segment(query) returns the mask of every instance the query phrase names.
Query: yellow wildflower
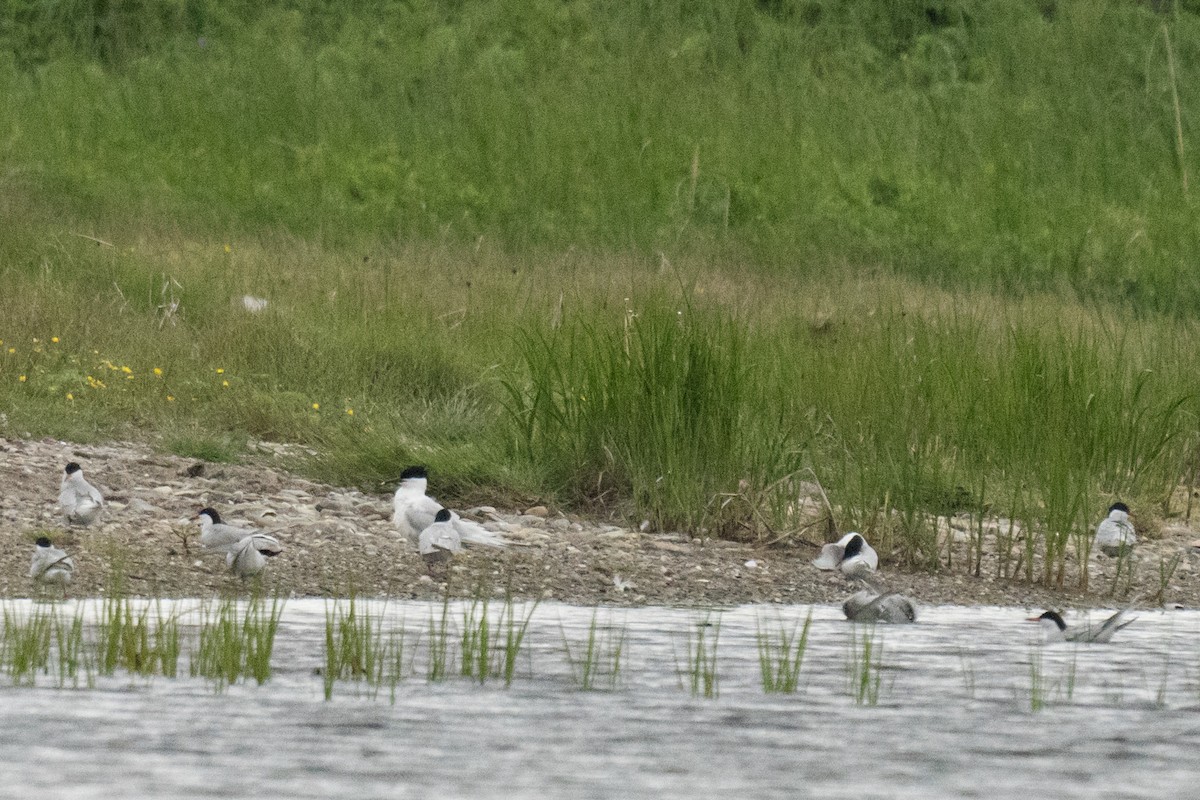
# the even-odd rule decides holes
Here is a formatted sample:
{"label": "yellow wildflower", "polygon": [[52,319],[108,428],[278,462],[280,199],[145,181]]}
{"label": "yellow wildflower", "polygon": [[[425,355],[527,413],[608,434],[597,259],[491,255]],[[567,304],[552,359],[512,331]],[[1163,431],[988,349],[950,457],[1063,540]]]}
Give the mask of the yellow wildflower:
{"label": "yellow wildflower", "polygon": [[349,416],[353,416],[354,414],[354,410],[350,408],[346,408],[345,413]]}
{"label": "yellow wildflower", "polygon": [[224,374],[225,370],[222,368],[216,368],[216,374],[220,375]]}
{"label": "yellow wildflower", "polygon": [[162,369],[154,366],[153,370],[153,374],[157,376],[161,377],[163,373]]}
{"label": "yellow wildflower", "polygon": [[168,395],[167,394],[166,399],[168,402],[172,402],[176,399],[172,395]]}
{"label": "yellow wildflower", "polygon": [[222,381],[222,386],[228,388],[230,385],[227,379]]}
{"label": "yellow wildflower", "polygon": [[132,371],[130,367],[126,366],[122,366],[120,369],[123,373],[127,374],[127,375],[132,373]]}
{"label": "yellow wildflower", "polygon": [[52,337],[51,338],[51,342],[55,344],[59,343],[60,339],[56,336]]}
{"label": "yellow wildflower", "polygon": [[10,347],[8,348],[8,352],[9,354],[13,354],[16,352],[15,349],[16,348]]}
{"label": "yellow wildflower", "polygon": [[224,252],[228,254],[229,253],[231,253],[231,247],[229,244],[225,244],[224,247]]}
{"label": "yellow wildflower", "polygon": [[25,375],[20,375],[18,379],[20,381],[19,382],[23,383],[27,381],[27,376]]}
{"label": "yellow wildflower", "polygon": [[312,409],[315,410],[319,410],[320,406],[320,404],[315,402],[313,403],[312,404]]}
{"label": "yellow wildflower", "polygon": [[66,394],[66,398],[69,402],[74,400],[73,394],[71,392],[67,392]]}

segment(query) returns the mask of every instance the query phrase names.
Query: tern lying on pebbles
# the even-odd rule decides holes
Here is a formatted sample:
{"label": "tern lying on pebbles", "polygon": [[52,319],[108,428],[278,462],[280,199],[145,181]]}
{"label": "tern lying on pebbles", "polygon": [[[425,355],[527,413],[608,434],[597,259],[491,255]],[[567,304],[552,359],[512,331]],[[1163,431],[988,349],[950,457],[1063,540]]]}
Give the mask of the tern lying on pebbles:
{"label": "tern lying on pebbles", "polygon": [[911,599],[896,592],[888,592],[877,594],[864,590],[854,594],[843,603],[843,610],[847,619],[854,622],[880,622],[900,624],[912,623],[916,621],[916,607]]}
{"label": "tern lying on pebbles", "polygon": [[104,500],[99,490],[87,482],[78,463],[72,462],[66,465],[59,496],[59,505],[68,523],[72,525],[86,526],[91,524],[98,516],[104,504]]}
{"label": "tern lying on pebbles", "polygon": [[1131,549],[1138,542],[1134,527],[1129,518],[1129,507],[1120,501],[1111,506],[1107,517],[1098,524],[1093,543],[1104,553],[1112,557],[1117,557]]}
{"label": "tern lying on pebbles", "polygon": [[851,578],[862,577],[878,568],[878,555],[861,534],[852,531],[837,542],[824,545],[817,559],[812,562],[818,569],[825,570],[840,569],[843,574]]}
{"label": "tern lying on pebbles", "polygon": [[241,528],[222,522],[218,512],[211,508],[204,508],[198,514],[201,524],[200,547],[206,552],[225,553],[227,565],[238,577],[245,578],[258,574],[265,567],[266,559],[280,554],[283,548],[280,542],[273,537],[250,529]]}
{"label": "tern lying on pebbles", "polygon": [[42,537],[37,539],[35,552],[32,557],[29,576],[38,583],[57,585],[65,588],[71,581],[75,566],[73,560],[65,551],[53,546],[49,538]]}
{"label": "tern lying on pebbles", "polygon": [[[419,548],[421,533],[434,524],[436,515],[443,508],[435,499],[426,495],[427,481],[427,470],[420,466],[413,466],[404,470],[394,497],[394,510],[393,521],[401,534]],[[463,546],[479,545],[493,547],[503,547],[509,544],[506,540],[476,523],[462,519],[457,513],[450,511],[450,521]]]}
{"label": "tern lying on pebbles", "polygon": [[1086,643],[1109,643],[1115,633],[1133,622],[1136,618],[1123,621],[1121,619],[1128,609],[1122,609],[1113,614],[1097,627],[1086,623],[1082,626],[1068,627],[1060,615],[1053,611],[1047,611],[1036,617],[1030,617],[1029,621],[1039,622],[1045,633],[1046,641],[1066,641]]}

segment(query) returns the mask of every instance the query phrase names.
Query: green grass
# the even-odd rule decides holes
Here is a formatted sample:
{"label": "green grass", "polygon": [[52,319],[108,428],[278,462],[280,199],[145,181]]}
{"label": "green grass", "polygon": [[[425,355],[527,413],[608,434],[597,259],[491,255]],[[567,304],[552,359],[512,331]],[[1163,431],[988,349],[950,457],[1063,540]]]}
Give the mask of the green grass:
{"label": "green grass", "polygon": [[[932,517],[961,510],[1019,520],[1026,538],[1002,542],[1001,576],[1086,587],[1089,532],[1113,498],[1158,513],[1200,453],[1200,390],[1191,365],[1200,339],[1194,185],[1200,151],[1189,138],[1200,103],[1200,18],[1189,2],[1167,16],[1118,0],[892,2],[588,4],[372,3],[337,9],[313,3],[56,2],[0,8],[0,215],[6,222],[0,245],[0,434],[91,441],[138,435],[185,457],[236,461],[255,438],[298,443],[297,467],[322,479],[380,490],[408,463],[428,463],[441,500],[539,498],[710,535],[769,541],[797,535],[799,484],[815,475],[833,503],[835,528],[864,530],[881,551],[917,568],[978,570],[939,542]],[[245,293],[270,299],[259,314],[240,306]]]}
{"label": "green grass", "polygon": [[279,622],[286,601],[273,597],[269,605],[262,597],[255,595],[241,607],[233,599],[223,599],[203,604],[200,609],[200,619],[196,648],[192,651],[189,666],[190,674],[212,680],[218,691],[243,679],[253,679],[259,686],[269,680],[271,673],[271,657]]}
{"label": "green grass", "polygon": [[810,609],[797,638],[796,632],[797,622],[788,628],[779,620],[774,629],[765,626],[761,620],[756,620],[756,641],[758,652],[762,687],[765,693],[795,693],[798,687],[813,615]]}
{"label": "green grass", "polygon": [[359,612],[355,595],[351,593],[345,602],[336,601],[326,611],[325,642],[325,664],[322,670],[325,700],[331,700],[338,681],[364,682],[374,697],[382,686],[389,687],[391,699],[394,703],[396,686],[408,675],[411,665],[406,659],[406,632],[402,621],[385,633],[382,618]]}
{"label": "green grass", "polygon": [[530,621],[537,607],[538,602],[519,606],[507,595],[498,615],[493,619],[489,614],[489,601],[487,597],[477,597],[463,608],[460,632],[460,674],[482,684],[493,678],[502,679],[506,688],[511,686]]}
{"label": "green grass", "polygon": [[572,645],[561,627],[564,651],[574,679],[581,691],[592,691],[596,689],[598,680],[602,680],[610,691],[619,685],[625,649],[626,631],[624,627],[616,628],[610,622],[602,625],[598,621],[598,608],[592,614],[586,639]]}
{"label": "green grass", "polygon": [[856,705],[876,706],[879,702],[882,683],[883,640],[873,628],[862,633],[860,639],[858,629],[852,630],[846,669],[848,692]]}
{"label": "green grass", "polygon": [[180,635],[178,619],[173,615],[164,615],[160,605],[145,605],[137,612],[130,598],[110,594],[101,601],[101,612],[96,627],[96,667],[100,675],[111,676],[119,668],[131,674],[150,676],[161,674],[167,677],[176,677],[180,650]]}
{"label": "green grass", "polygon": [[676,659],[676,669],[681,685],[686,686],[692,696],[713,699],[718,698],[720,679],[717,660],[721,623],[720,613],[713,622],[707,613],[703,618],[695,620],[689,624],[684,638],[685,658],[682,664]]}

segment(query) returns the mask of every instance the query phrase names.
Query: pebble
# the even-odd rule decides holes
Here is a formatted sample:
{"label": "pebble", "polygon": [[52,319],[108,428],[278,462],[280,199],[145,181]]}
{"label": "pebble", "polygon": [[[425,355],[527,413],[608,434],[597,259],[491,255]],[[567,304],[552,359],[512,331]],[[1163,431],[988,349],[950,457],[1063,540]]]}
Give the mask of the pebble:
{"label": "pebble", "polygon": [[538,505],[527,509],[524,513],[527,516],[543,518],[548,516],[549,512],[548,508],[543,505]]}

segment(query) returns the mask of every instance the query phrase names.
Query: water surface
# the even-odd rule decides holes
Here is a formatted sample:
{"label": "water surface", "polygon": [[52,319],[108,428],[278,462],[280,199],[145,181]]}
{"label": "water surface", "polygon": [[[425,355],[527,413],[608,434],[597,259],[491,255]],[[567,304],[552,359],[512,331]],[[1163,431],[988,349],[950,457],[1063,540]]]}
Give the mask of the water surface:
{"label": "water surface", "polygon": [[815,606],[800,692],[771,696],[762,691],[755,631],[802,622],[810,608],[745,606],[712,613],[708,622],[719,621],[718,698],[692,697],[680,676],[688,634],[705,618],[702,612],[662,608],[600,610],[599,621],[625,628],[625,657],[616,691],[580,692],[564,653],[563,638],[578,646],[586,636],[593,610],[545,603],[536,609],[515,681],[480,684],[458,677],[432,685],[425,678],[428,619],[441,608],[422,603],[371,603],[388,630],[404,625],[414,673],[391,691],[338,683],[332,701],[325,701],[321,676],[327,603],[319,600],[289,600],[277,637],[272,681],[216,690],[199,678],[99,678],[95,689],[57,689],[48,678],[34,688],[0,688],[0,783],[6,796],[103,797],[130,797],[591,798],[819,797],[824,798],[1157,798],[1195,794],[1200,746],[1200,612],[1144,612],[1108,646],[1043,645],[1026,609],[945,607],[923,608],[918,626],[874,628],[875,644],[883,647],[878,704],[856,704],[849,682],[852,637],[860,646],[866,629],[848,624],[834,606]]}

